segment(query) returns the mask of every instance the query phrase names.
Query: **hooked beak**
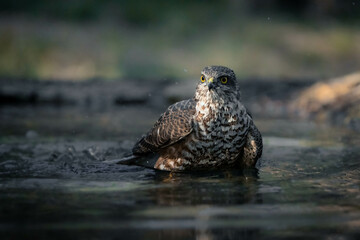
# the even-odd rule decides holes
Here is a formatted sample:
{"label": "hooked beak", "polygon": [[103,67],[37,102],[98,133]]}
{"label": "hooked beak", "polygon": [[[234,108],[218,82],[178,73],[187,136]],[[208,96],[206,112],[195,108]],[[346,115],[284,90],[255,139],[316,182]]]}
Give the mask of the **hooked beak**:
{"label": "hooked beak", "polygon": [[208,81],[208,89],[210,90],[215,89],[215,86],[213,82],[214,82],[214,79],[212,78],[211,77]]}

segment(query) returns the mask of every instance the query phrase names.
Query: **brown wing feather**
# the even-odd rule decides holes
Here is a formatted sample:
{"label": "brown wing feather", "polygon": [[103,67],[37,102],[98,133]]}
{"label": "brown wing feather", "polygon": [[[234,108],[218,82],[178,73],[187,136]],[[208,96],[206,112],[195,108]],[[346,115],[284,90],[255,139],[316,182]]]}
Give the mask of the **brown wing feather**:
{"label": "brown wing feather", "polygon": [[163,113],[150,131],[136,143],[133,149],[133,154],[138,155],[145,154],[151,152],[155,152],[178,141],[189,134],[192,130],[192,118],[195,113],[195,99],[188,99],[176,103],[172,105]]}
{"label": "brown wing feather", "polygon": [[[258,159],[262,156],[263,144],[262,139],[262,135],[253,122],[252,121],[248,134],[247,132],[246,142],[245,144],[243,153],[240,160],[240,164],[244,167],[254,167]],[[248,109],[246,109],[248,115],[252,120],[252,116]]]}

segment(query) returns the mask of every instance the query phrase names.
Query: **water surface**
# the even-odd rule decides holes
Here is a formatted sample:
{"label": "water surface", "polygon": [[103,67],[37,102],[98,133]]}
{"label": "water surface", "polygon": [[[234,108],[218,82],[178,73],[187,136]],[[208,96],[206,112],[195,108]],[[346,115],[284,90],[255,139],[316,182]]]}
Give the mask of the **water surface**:
{"label": "water surface", "polygon": [[[7,122],[7,135],[2,137],[0,148],[0,239],[62,239],[66,238],[101,239],[249,239],[360,239],[360,136],[345,129],[335,129],[328,126],[285,119],[255,119],[264,136],[264,155],[256,169],[199,173],[167,173],[135,166],[111,165],[102,162],[108,158],[126,154],[138,136],[147,129],[158,116],[158,112],[142,112],[141,106],[136,110],[124,108],[112,113],[107,112],[90,116],[91,122],[82,111],[78,113],[74,110],[66,110],[65,116],[61,109],[44,112],[34,110],[22,113],[25,118]],[[139,116],[140,112],[149,116],[133,121],[123,116]],[[8,115],[11,120],[11,109],[2,109]],[[78,130],[78,134],[73,134],[70,129]]]}

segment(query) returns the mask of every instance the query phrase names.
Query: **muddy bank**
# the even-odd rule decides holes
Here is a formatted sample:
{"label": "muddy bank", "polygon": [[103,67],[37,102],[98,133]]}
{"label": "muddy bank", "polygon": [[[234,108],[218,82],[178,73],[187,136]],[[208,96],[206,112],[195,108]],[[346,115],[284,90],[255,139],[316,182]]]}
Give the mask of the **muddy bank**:
{"label": "muddy bank", "polygon": [[[29,139],[46,137],[50,140],[64,137],[69,139],[76,138],[107,140],[134,140],[143,134],[157,120],[159,116],[170,104],[183,99],[191,98],[194,94],[197,81],[192,79],[159,81],[128,80],[108,81],[92,80],[81,82],[47,81],[38,81],[23,79],[10,79],[2,78],[0,92],[0,121],[4,124],[0,124],[0,130],[3,134],[0,139],[7,141],[17,137],[24,137]],[[240,81],[244,103],[256,118],[280,117],[287,118],[287,100],[300,91],[308,86],[313,82],[306,80],[290,80],[278,82],[270,80],[249,79]]]}
{"label": "muddy bank", "polygon": [[[192,79],[174,80],[141,80],[127,79],[110,81],[92,80],[81,82],[47,81],[39,81],[23,79],[11,79],[1,78],[0,101],[1,121],[5,123],[11,123],[19,121],[18,117],[31,115],[31,112],[39,112],[39,121],[46,118],[46,114],[61,111],[79,113],[79,118],[84,118],[86,123],[91,125],[91,120],[104,117],[109,119],[102,121],[105,129],[107,128],[106,122],[115,117],[125,121],[130,121],[123,116],[133,111],[139,111],[139,119],[134,119],[141,122],[145,112],[155,114],[145,115],[145,119],[150,119],[154,120],[165,110],[168,105],[180,100],[192,97],[195,91],[197,81]],[[355,80],[341,82],[342,78],[331,81],[319,82],[309,79],[239,79],[243,101],[255,117],[268,118],[276,118],[305,119],[314,120],[320,123],[328,123],[340,126],[344,126],[360,132],[359,104],[358,77],[355,73]],[[337,89],[348,89],[344,91],[340,91],[339,96]],[[46,128],[48,124],[44,121],[42,125]],[[110,113],[112,114],[107,117],[102,113]],[[111,135],[111,129],[105,133]],[[116,128],[115,122],[112,128]],[[47,108],[46,112],[41,110]]]}
{"label": "muddy bank", "polygon": [[[0,90],[0,103],[2,107],[7,106],[72,106],[90,108],[94,109],[99,108],[106,108],[114,106],[135,105],[147,105],[161,108],[176,101],[192,97],[194,94],[197,80],[183,80],[153,81],[129,80],[109,81],[91,80],[83,82],[41,81],[22,79],[12,79],[2,78],[0,81],[1,85]],[[311,85],[315,80],[287,79],[279,81],[268,79],[241,79],[240,84],[244,103],[251,106],[252,114],[267,116],[265,115],[275,116],[285,114],[286,103],[290,99],[298,92]]]}

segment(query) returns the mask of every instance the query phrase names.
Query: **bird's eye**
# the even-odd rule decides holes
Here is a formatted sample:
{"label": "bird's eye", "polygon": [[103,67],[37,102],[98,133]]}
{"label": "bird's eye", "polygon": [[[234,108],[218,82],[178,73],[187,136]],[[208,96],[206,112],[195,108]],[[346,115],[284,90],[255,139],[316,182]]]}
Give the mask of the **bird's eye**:
{"label": "bird's eye", "polygon": [[203,75],[202,74],[200,80],[201,78],[201,82],[205,82],[205,76]]}
{"label": "bird's eye", "polygon": [[227,77],[221,77],[220,81],[221,79],[221,83],[226,84],[228,80]]}

